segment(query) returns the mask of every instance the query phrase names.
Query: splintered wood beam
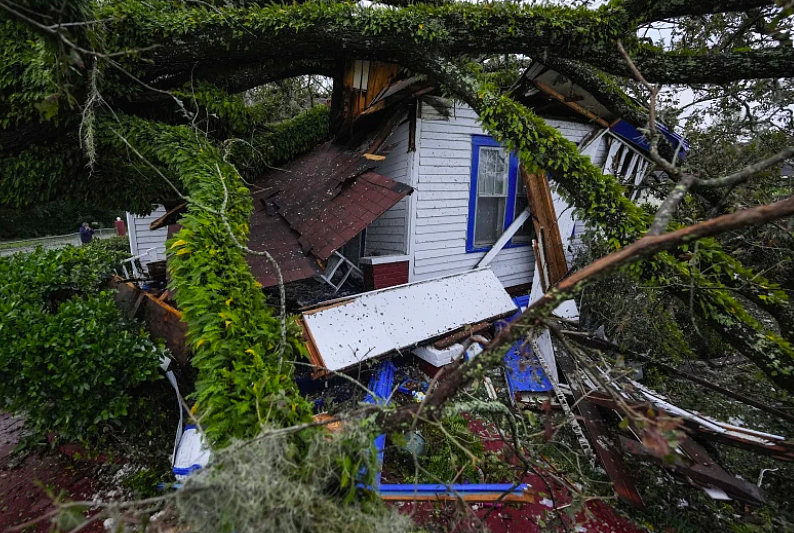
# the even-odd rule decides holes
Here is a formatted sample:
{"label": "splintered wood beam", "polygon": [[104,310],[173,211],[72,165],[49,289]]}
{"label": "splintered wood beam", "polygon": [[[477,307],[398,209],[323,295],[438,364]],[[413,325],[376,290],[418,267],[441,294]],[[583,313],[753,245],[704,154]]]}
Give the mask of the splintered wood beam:
{"label": "splintered wood beam", "polygon": [[[382,125],[380,130],[366,151],[365,157],[370,154],[376,154],[390,136],[402,121],[405,114],[405,109],[401,106],[391,113],[391,114]],[[369,159],[373,158],[367,157]]]}
{"label": "splintered wood beam", "polygon": [[560,370],[571,390],[576,408],[581,415],[593,448],[600,463],[603,467],[613,485],[614,491],[621,500],[638,509],[644,509],[644,503],[634,483],[631,475],[623,460],[621,451],[611,439],[605,423],[596,405],[588,400],[589,396],[576,379],[576,364],[571,355],[564,350],[559,350],[555,356]]}
{"label": "splintered wood beam", "polygon": [[680,457],[674,457],[672,462],[659,457],[640,443],[621,436],[620,441],[621,447],[629,453],[650,459],[662,466],[699,484],[715,487],[722,490],[733,498],[752,505],[760,505],[766,502],[766,496],[763,490],[753,484],[732,475],[716,464],[701,446],[688,437],[683,437],[679,444],[679,448],[693,461],[690,465]]}
{"label": "splintered wood beam", "polygon": [[528,173],[522,166],[521,175],[526,187],[527,195],[536,235],[543,233],[543,253],[547,264],[549,276],[548,282],[551,287],[561,280],[568,273],[568,267],[548,179],[544,173]]}
{"label": "splintered wood beam", "polygon": [[526,209],[520,213],[506,230],[502,234],[488,252],[474,268],[483,268],[489,265],[498,254],[508,243],[519,230],[530,216],[530,209]]}
{"label": "splintered wood beam", "polygon": [[535,79],[533,83],[542,91],[553,98],[559,101],[570,108],[587,117],[604,128],[607,128],[611,125],[605,120],[599,116],[567,98],[550,87]]}

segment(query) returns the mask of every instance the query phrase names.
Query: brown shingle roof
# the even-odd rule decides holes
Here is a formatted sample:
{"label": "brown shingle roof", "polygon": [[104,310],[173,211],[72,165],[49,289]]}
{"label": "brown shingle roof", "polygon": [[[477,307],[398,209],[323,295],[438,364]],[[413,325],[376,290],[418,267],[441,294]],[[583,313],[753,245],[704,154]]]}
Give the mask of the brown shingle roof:
{"label": "brown shingle roof", "polygon": [[[286,165],[282,170],[271,171],[256,184],[261,187],[272,189],[264,204],[256,199],[250,222],[249,248],[268,251],[280,266],[285,283],[311,277],[323,270],[318,260],[325,260],[411,191],[410,187],[372,172],[372,163],[360,155],[330,143],[326,143]],[[254,275],[264,287],[278,284],[276,271],[265,257],[249,255],[248,262]]]}

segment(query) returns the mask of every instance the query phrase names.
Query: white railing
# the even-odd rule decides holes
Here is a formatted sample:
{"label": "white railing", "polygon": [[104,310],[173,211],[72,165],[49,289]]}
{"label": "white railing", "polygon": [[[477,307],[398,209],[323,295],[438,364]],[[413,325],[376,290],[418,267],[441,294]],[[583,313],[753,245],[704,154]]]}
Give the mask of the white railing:
{"label": "white railing", "polygon": [[[153,257],[157,259],[158,250],[164,250],[164,247],[152,247],[139,254],[122,261],[121,266],[124,275],[124,279],[141,279],[141,274],[136,264],[141,259],[147,257]],[[130,267],[129,271],[127,267],[128,263]],[[132,276],[130,276],[130,270],[132,271]]]}

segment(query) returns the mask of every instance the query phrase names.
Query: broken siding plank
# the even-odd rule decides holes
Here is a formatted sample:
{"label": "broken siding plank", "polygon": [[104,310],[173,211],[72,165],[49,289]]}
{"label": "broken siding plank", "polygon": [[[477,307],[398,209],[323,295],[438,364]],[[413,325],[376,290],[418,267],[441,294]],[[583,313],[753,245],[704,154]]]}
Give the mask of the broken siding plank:
{"label": "broken siding plank", "polygon": [[463,231],[465,231],[465,225],[467,217],[463,215],[453,216],[448,217],[443,221],[438,221],[430,219],[419,219],[416,221],[417,233],[429,233],[434,231],[433,226],[444,227],[443,231],[448,231],[451,225],[456,225],[460,230],[460,223],[464,224],[464,228]]}
{"label": "broken siding plank", "polygon": [[465,236],[462,238],[455,238],[447,240],[438,239],[421,243],[417,242],[414,248],[416,251],[437,250],[445,250],[454,249],[465,250],[466,241]]}

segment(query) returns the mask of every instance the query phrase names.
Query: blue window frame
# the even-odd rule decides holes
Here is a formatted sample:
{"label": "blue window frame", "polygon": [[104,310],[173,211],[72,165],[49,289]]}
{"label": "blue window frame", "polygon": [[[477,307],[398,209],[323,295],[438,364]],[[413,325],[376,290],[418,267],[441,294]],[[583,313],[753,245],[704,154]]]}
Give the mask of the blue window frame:
{"label": "blue window frame", "polygon": [[[518,172],[519,164],[517,156],[513,153],[508,154],[502,146],[490,136],[472,135],[471,181],[466,252],[481,252],[489,250],[503,232],[511,225],[515,218],[527,205],[523,184],[518,184]],[[531,241],[531,220],[528,220],[525,227],[505,247],[527,246]],[[517,189],[521,197],[517,199]]]}

